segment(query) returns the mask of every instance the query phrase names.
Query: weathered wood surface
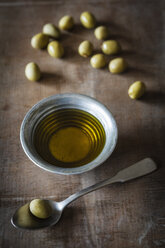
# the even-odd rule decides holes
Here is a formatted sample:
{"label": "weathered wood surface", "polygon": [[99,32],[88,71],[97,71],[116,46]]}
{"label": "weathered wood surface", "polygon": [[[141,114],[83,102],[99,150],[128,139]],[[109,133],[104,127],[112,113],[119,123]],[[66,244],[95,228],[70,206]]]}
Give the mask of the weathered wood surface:
{"label": "weathered wood surface", "polygon": [[[1,86],[0,95],[0,189],[0,248],[23,248],[43,247],[91,248],[95,247],[100,248],[137,248],[141,247],[146,248],[165,247],[165,156],[165,75],[164,66],[165,62],[164,51],[164,18],[163,13],[164,1],[159,0],[141,1],[135,0],[101,1],[97,0],[81,1],[46,1],[0,1],[0,35],[1,39],[0,54],[0,82]],[[81,175],[69,176],[54,175],[42,170],[34,165],[26,156],[21,147],[19,139],[19,129],[25,113],[37,102],[43,98],[54,94],[70,92],[86,94],[96,98],[108,107],[116,119],[119,131],[119,137],[117,146],[113,154],[105,163],[95,170]],[[60,222],[54,227],[33,232],[16,230],[10,223],[10,219],[16,208],[33,198],[40,197],[61,200],[78,190],[111,176],[119,170],[147,156],[154,158],[160,168],[155,173],[124,185],[115,185],[106,187],[81,198],[67,208]],[[95,15],[99,23],[103,23],[109,26],[112,38],[117,39],[123,47],[123,56],[128,60],[130,67],[129,71],[122,75],[111,75],[107,69],[99,70],[92,69],[89,63],[89,59],[83,59],[77,53],[78,44],[85,39],[91,40],[98,51],[101,42],[96,41],[92,31],[86,30],[81,27],[79,21],[79,14],[85,10],[91,10]],[[57,24],[59,18],[67,13],[73,15],[77,24],[74,30],[68,34],[63,35],[62,42],[66,51],[65,59],[59,60],[51,58],[46,51],[36,51],[30,47],[30,40],[33,34],[41,31],[43,23],[52,22]],[[30,60],[38,63],[44,73],[43,79],[38,83],[28,82],[24,75],[24,67]],[[139,101],[133,101],[127,96],[128,85],[137,80],[145,81],[147,88],[147,94]]]}

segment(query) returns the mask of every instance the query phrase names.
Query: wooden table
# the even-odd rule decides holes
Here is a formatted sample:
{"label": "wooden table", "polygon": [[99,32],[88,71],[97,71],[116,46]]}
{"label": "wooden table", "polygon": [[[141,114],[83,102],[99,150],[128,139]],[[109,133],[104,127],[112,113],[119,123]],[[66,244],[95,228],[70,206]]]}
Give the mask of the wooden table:
{"label": "wooden table", "polygon": [[[1,198],[0,207],[0,248],[31,248],[36,247],[45,248],[97,248],[146,248],[165,247],[165,158],[165,89],[164,84],[165,78],[164,63],[163,16],[164,0],[148,0],[103,1],[97,0],[71,1],[60,0],[26,1],[0,1],[0,35],[1,39],[0,54],[0,73],[1,77],[0,104],[0,194]],[[25,155],[19,141],[19,129],[25,114],[32,106],[40,100],[51,95],[68,92],[79,93],[92,96],[106,105],[113,114],[117,122],[119,133],[118,144],[112,156],[102,165],[96,169],[84,174],[69,176],[55,175],[42,170],[33,164]],[[11,216],[18,207],[34,198],[44,198],[60,200],[83,188],[113,175],[120,170],[145,157],[152,157],[157,163],[159,168],[156,172],[138,180],[122,185],[115,185],[103,188],[81,198],[67,208],[60,222],[54,227],[36,231],[21,231],[14,228],[10,223]],[[102,44],[94,38],[93,30],[86,30],[80,26],[79,18],[80,13],[85,10],[93,12],[100,24],[106,24],[110,30],[110,37],[117,40],[121,43],[123,50],[122,56],[127,59],[130,69],[122,75],[111,75],[107,68],[100,70],[92,69],[88,60],[81,57],[77,54],[77,47],[82,40],[87,39],[92,41],[97,52]],[[30,41],[31,37],[42,30],[43,23],[51,22],[57,24],[59,19],[66,14],[74,15],[76,26],[72,32],[63,34],[62,40],[66,53],[65,58],[58,60],[50,57],[46,51],[38,51],[31,48]],[[31,61],[38,63],[43,73],[41,82],[31,83],[24,76],[25,65]],[[129,85],[137,80],[141,80],[145,82],[147,89],[145,96],[138,101],[134,101],[129,98],[127,92]]]}

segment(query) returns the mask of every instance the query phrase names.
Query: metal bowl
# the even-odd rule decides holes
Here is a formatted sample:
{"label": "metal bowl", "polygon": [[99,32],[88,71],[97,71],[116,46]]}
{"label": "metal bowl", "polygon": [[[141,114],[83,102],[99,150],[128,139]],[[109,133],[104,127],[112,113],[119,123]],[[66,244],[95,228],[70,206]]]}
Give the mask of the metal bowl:
{"label": "metal bowl", "polygon": [[[112,115],[108,109],[102,104],[96,100],[88,96],[77,94],[60,94],[58,95],[54,95],[44,99],[39,102],[30,109],[26,115],[22,123],[20,131],[20,138],[22,146],[24,151],[31,161],[41,168],[50,172],[60,174],[68,175],[75,174],[79,174],[93,169],[101,164],[110,156],[114,149],[116,145],[118,133],[116,123]],[[78,167],[68,168],[59,167],[44,160],[37,151],[34,144],[34,134],[36,127],[47,115],[52,113],[57,110],[66,109],[76,109],[81,110],[87,112],[95,117],[101,124],[104,130],[105,134],[105,143],[103,148],[99,155],[94,159],[90,162]]]}

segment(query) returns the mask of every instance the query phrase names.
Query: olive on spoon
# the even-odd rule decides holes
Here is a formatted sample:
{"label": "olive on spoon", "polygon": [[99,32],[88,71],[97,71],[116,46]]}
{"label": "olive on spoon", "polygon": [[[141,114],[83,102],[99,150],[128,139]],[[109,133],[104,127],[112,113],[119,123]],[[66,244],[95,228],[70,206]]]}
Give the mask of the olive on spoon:
{"label": "olive on spoon", "polygon": [[[60,202],[56,202],[51,200],[38,200],[34,200],[30,203],[28,203],[21,207],[17,209],[15,213],[11,219],[12,224],[17,228],[28,229],[38,229],[51,226],[56,224],[59,220],[65,207],[78,198],[86,194],[105,186],[114,183],[123,183],[130,180],[137,178],[152,172],[152,171],[156,170],[157,167],[154,161],[150,158],[146,158],[131,166],[118,172],[114,177],[102,181],[86,188],[70,196],[64,200]],[[40,215],[40,209],[38,209],[39,206],[41,206],[42,210],[47,210],[46,215]],[[35,209],[35,203],[38,202],[42,204],[37,206],[37,209]],[[46,209],[42,208],[46,205]],[[49,215],[50,212],[50,217]]]}

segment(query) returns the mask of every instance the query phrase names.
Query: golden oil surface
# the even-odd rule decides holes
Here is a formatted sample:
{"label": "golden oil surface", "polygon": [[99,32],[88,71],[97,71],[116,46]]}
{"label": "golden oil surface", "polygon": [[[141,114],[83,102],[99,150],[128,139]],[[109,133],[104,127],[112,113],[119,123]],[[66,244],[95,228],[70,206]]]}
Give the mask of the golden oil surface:
{"label": "golden oil surface", "polygon": [[61,129],[54,134],[50,139],[49,146],[50,151],[55,158],[63,162],[76,162],[81,160],[85,157],[86,157],[88,153],[90,150],[90,140],[88,136],[86,134],[81,128],[73,127],[67,127],[62,129]]}
{"label": "golden oil surface", "polygon": [[105,134],[104,129],[100,121],[92,115],[84,111],[75,109],[62,109],[54,112],[45,117],[37,126],[34,133],[34,145],[36,150],[43,159],[52,164],[61,167],[67,168],[78,167],[90,162],[96,158],[99,155],[103,148],[105,143]]}

